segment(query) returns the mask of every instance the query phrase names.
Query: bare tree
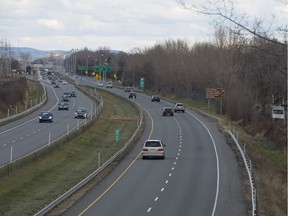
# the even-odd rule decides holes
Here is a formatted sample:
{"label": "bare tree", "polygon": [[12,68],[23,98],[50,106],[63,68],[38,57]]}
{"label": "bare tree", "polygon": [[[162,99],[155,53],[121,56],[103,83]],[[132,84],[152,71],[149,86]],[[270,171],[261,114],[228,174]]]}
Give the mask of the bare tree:
{"label": "bare tree", "polygon": [[[200,5],[188,5],[185,0],[176,0],[183,8],[200,14],[216,17],[214,20],[215,23],[222,23],[222,20],[226,20],[235,25],[241,29],[247,32],[264,40],[284,46],[288,46],[286,42],[282,42],[278,40],[269,38],[268,33],[273,23],[272,21],[267,30],[265,30],[260,28],[262,21],[256,19],[253,26],[249,26],[248,22],[248,18],[247,14],[237,14],[232,1],[225,1],[227,0],[220,1],[216,1],[218,0],[212,1],[208,0]],[[287,30],[287,26],[283,27],[278,27],[277,30],[282,32],[284,39],[288,31]],[[221,18],[219,19],[216,18]]]}

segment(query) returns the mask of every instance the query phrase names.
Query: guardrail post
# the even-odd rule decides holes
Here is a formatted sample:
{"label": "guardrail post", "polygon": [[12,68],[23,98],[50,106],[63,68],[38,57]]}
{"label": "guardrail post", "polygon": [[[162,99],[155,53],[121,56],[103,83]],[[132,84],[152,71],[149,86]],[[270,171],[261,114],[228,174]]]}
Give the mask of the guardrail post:
{"label": "guardrail post", "polygon": [[13,146],[11,146],[10,159],[10,163],[12,163],[13,159]]}

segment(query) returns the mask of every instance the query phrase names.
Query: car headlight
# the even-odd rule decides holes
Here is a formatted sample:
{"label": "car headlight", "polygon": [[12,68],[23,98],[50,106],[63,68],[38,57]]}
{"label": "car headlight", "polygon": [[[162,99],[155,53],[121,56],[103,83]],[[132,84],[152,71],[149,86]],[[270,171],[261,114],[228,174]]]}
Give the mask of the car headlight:
{"label": "car headlight", "polygon": [[52,119],[51,115],[49,118],[50,119]]}
{"label": "car headlight", "polygon": [[39,115],[39,119],[42,119],[41,115],[40,117]]}

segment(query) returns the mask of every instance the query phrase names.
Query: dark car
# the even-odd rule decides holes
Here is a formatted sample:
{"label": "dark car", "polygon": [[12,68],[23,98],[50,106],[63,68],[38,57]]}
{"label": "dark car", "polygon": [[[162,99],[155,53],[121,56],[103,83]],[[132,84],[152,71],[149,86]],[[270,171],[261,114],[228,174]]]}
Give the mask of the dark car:
{"label": "dark car", "polygon": [[87,112],[86,108],[78,108],[75,112],[75,118],[87,118]]}
{"label": "dark car", "polygon": [[134,92],[130,92],[128,98],[130,99],[131,98],[135,98],[136,100],[136,93]]}
{"label": "dark car", "polygon": [[69,110],[69,104],[64,102],[60,102],[62,103],[59,103],[58,110]]}
{"label": "dark car", "polygon": [[74,91],[70,91],[70,97],[76,97],[76,92]]}
{"label": "dark car", "polygon": [[131,87],[125,87],[124,91],[126,92],[130,92],[134,89]]}
{"label": "dark car", "polygon": [[176,103],[174,106],[174,112],[178,112],[179,111],[184,113],[185,111],[185,107],[183,103]]}
{"label": "dark car", "polygon": [[66,97],[70,97],[71,99],[72,95],[71,93],[73,93],[71,91],[67,91],[63,93],[63,96]]}
{"label": "dark car", "polygon": [[160,102],[160,97],[157,95],[153,95],[151,98],[151,102],[158,101],[156,102]]}
{"label": "dark car", "polygon": [[57,84],[55,84],[54,88],[59,88],[59,85]]}
{"label": "dark car", "polygon": [[70,97],[68,96],[62,96],[62,97],[61,101],[64,102],[70,102]]}
{"label": "dark car", "polygon": [[173,116],[174,115],[173,108],[171,107],[164,107],[162,111],[162,116]]}
{"label": "dark car", "polygon": [[52,123],[53,121],[53,114],[49,111],[42,111],[39,116],[39,123],[44,122],[48,122]]}

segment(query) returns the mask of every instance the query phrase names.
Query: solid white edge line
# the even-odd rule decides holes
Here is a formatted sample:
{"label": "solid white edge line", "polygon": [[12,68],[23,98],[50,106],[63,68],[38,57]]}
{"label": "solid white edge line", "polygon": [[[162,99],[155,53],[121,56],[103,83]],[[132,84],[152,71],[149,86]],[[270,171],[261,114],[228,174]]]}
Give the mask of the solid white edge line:
{"label": "solid white edge line", "polygon": [[191,113],[190,112],[186,112],[193,117],[199,122],[201,123],[204,128],[205,128],[209,135],[212,141],[214,148],[216,158],[217,174],[217,185],[215,198],[214,203],[212,214],[212,216],[216,215],[215,214],[216,209],[218,200],[219,190],[219,178],[220,180],[219,171],[220,170],[219,163],[219,158],[218,156],[216,144],[214,140],[212,135],[209,130],[201,120],[197,117]]}

